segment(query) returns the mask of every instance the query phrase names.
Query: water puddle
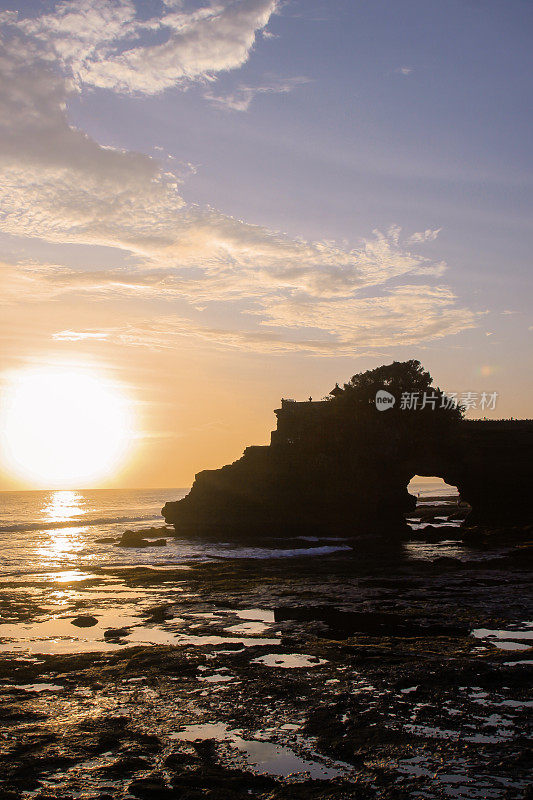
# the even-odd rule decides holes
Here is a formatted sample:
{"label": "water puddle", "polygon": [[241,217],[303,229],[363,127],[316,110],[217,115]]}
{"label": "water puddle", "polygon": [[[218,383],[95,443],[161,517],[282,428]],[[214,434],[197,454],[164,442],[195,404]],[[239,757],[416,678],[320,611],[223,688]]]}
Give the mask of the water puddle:
{"label": "water puddle", "polygon": [[[460,542],[453,540],[446,540],[436,543],[414,540],[405,542],[403,546],[406,557],[410,559],[414,559],[426,561],[432,561],[443,557],[459,559],[466,554],[467,550]],[[419,525],[411,527],[419,528],[424,527]]]}
{"label": "water puddle", "polygon": [[269,626],[262,622],[246,622],[227,627],[224,630],[228,632],[237,634],[241,633],[251,635],[260,634],[265,632]]}
{"label": "water puddle", "polygon": [[214,674],[206,676],[199,676],[198,680],[210,683],[222,683],[232,681],[234,680],[234,676],[229,675],[217,674]]}
{"label": "water puddle", "polygon": [[51,692],[61,691],[65,689],[64,685],[49,683],[33,683],[35,684],[15,685],[16,684],[4,685],[1,687],[11,690],[20,690],[34,692],[44,692],[53,691]]}
{"label": "water puddle", "polygon": [[300,654],[269,654],[253,659],[251,663],[261,664],[270,667],[282,668],[286,669],[315,667],[327,663],[326,659],[321,659],[315,656],[304,655]]}
{"label": "water puddle", "polygon": [[205,645],[217,645],[240,644],[244,647],[266,646],[279,645],[281,639],[273,638],[262,638],[228,637],[213,635],[212,636],[190,635],[183,634],[179,636],[178,643],[196,645],[200,646]]}
{"label": "water puddle", "polygon": [[342,762],[333,762],[334,766],[317,760],[312,760],[300,757],[289,747],[255,739],[243,739],[239,730],[231,730],[225,723],[214,723],[212,724],[195,724],[187,726],[184,730],[171,735],[172,739],[188,742],[213,739],[221,743],[227,743],[231,748],[240,752],[244,758],[247,766],[255,772],[280,777],[304,780],[310,778],[317,780],[326,780],[350,774],[353,770],[349,765]]}
{"label": "water puddle", "polygon": [[478,773],[474,777],[469,772],[469,764],[464,758],[448,758],[444,761],[436,761],[424,755],[418,755],[411,758],[399,760],[397,768],[399,774],[428,781],[426,785],[430,793],[424,792],[424,786],[420,785],[417,797],[435,797],[435,788],[438,792],[438,797],[453,798],[457,800],[501,800],[503,787],[514,788],[523,788],[527,783],[508,780],[503,780],[494,776],[481,777]]}
{"label": "water puddle", "polygon": [[490,643],[494,645],[499,649],[509,651],[525,651],[531,649],[532,645],[528,645],[521,643],[510,641],[494,641]]}
{"label": "water puddle", "polygon": [[529,622],[524,622],[515,628],[509,629],[491,629],[481,628],[475,629],[470,633],[473,637],[496,647],[501,650],[510,651],[527,651],[533,647],[533,623]]}
{"label": "water puddle", "polygon": [[74,615],[67,617],[53,617],[45,621],[27,624],[23,623],[0,624],[0,652],[18,652],[22,651],[34,653],[59,654],[117,649],[117,643],[104,641],[105,631],[110,628],[128,628],[139,624],[139,617],[121,614],[121,608],[107,608],[104,615],[99,611],[95,611],[96,624],[89,627],[78,627],[73,624]]}
{"label": "water puddle", "polygon": [[256,620],[267,624],[275,622],[275,614],[272,610],[256,608],[251,608],[249,609],[235,609],[231,611],[238,617],[245,620]]}
{"label": "water puddle", "polygon": [[448,739],[456,742],[460,736],[459,732],[452,730],[447,730],[436,727],[417,724],[406,724],[403,729],[412,734],[429,738],[444,739]]}

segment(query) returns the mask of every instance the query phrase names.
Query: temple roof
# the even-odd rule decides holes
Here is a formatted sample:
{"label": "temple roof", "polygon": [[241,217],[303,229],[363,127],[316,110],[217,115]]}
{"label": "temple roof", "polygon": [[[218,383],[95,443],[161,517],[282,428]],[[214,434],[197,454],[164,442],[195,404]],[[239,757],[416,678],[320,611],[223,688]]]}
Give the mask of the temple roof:
{"label": "temple roof", "polygon": [[328,393],[333,396],[337,396],[343,393],[345,391],[336,383],[335,387]]}

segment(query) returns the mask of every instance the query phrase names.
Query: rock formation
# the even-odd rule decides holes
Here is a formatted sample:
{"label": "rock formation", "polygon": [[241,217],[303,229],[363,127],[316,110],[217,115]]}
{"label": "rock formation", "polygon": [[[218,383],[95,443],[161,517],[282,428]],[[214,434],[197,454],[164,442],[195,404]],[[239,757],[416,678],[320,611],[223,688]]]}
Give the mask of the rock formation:
{"label": "rock formation", "polygon": [[[432,387],[432,379],[416,360],[385,366],[353,377],[342,389],[337,385],[328,398],[319,402],[283,400],[276,412],[277,424],[269,446],[248,447],[238,461],[218,469],[197,473],[192,489],[184,499],[166,504],[162,512],[167,523],[174,525],[177,535],[196,535],[244,537],[313,535],[350,536],[383,534],[396,535],[405,529],[404,515],[417,504],[406,488],[413,475],[441,476],[447,483],[457,486],[462,498],[472,506],[471,521],[477,524],[526,523],[531,521],[528,492],[532,476],[530,455],[533,438],[533,421],[465,421],[461,408],[454,407],[440,389]],[[379,410],[375,401],[378,390],[395,399],[386,410]],[[416,395],[410,406],[405,399]]]}

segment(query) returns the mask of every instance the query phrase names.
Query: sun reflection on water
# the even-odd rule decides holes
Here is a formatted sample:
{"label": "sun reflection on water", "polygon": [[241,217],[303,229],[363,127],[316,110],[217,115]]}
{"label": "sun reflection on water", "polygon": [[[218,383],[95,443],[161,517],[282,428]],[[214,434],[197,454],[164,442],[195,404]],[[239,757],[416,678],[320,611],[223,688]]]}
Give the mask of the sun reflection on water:
{"label": "sun reflection on water", "polygon": [[43,519],[52,522],[64,522],[84,514],[83,506],[84,498],[79,492],[66,490],[52,492],[45,503],[42,510]]}
{"label": "sun reflection on water", "polygon": [[[85,546],[84,527],[74,526],[48,530],[44,533],[34,554],[42,564],[60,564],[71,565],[76,559],[78,554]],[[41,512],[43,520],[54,523],[76,522],[85,512],[83,506],[85,502],[84,498],[78,491],[61,490],[51,492],[45,501]]]}
{"label": "sun reflection on water", "polygon": [[37,557],[43,562],[47,563],[60,561],[67,563],[71,562],[76,558],[76,554],[84,548],[85,544],[83,537],[82,538],[83,529],[78,527],[47,531],[36,552]]}

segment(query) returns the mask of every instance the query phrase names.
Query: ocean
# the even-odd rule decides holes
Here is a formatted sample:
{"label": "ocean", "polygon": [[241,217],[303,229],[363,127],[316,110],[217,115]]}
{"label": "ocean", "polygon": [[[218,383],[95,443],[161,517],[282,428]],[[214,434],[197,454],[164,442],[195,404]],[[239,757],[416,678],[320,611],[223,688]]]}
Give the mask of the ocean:
{"label": "ocean", "polygon": [[184,497],[189,489],[152,490],[69,490],[0,492],[0,560],[3,576],[66,570],[90,570],[99,567],[131,567],[137,565],[171,566],[220,558],[268,558],[323,554],[347,548],[340,539],[325,537],[318,548],[314,537],[307,542],[302,536],[302,546],[294,549],[283,547],[283,540],[269,542],[269,547],[245,546],[230,542],[205,542],[169,537],[166,547],[152,547],[144,549],[117,547],[114,542],[100,542],[105,538],[119,539],[124,530],[165,526],[161,511],[166,502]]}
{"label": "ocean", "polygon": [[[130,549],[120,548],[109,542],[103,543],[97,540],[113,537],[118,540],[124,530],[165,526],[161,511],[166,502],[183,498],[189,489],[177,489],[111,490],[103,489],[0,492],[0,558],[4,575],[31,570],[35,572],[102,566],[131,566],[138,564],[175,565],[191,561],[238,557],[247,558],[288,557],[305,555],[306,549],[312,556],[345,548],[340,538],[326,537],[320,540],[324,547],[316,547],[316,537],[302,537],[302,547],[293,550],[276,546],[267,548],[236,545],[231,542],[202,542],[170,537],[165,548]],[[409,490],[421,498],[456,493],[456,489],[434,479],[420,479],[410,483]],[[306,539],[315,546],[306,547]]]}
{"label": "ocean", "polygon": [[[161,510],[166,502],[184,497],[189,489],[153,490],[65,490],[0,492],[0,652],[82,652],[88,649],[112,649],[117,646],[102,639],[103,626],[134,625],[128,641],[133,642],[136,635],[142,643],[177,643],[176,634],[151,626],[138,627],[138,609],[167,601],[172,593],[185,591],[179,580],[196,564],[254,561],[259,565],[267,559],[285,560],[319,557],[353,550],[353,542],[341,537],[300,536],[288,542],[274,531],[272,537],[258,545],[232,541],[194,540],[176,537],[172,528],[166,529]],[[123,532],[150,527],[161,528],[160,537],[167,540],[166,546],[138,548],[116,546]],[[441,555],[460,555],[455,541],[437,546],[420,542],[405,542],[405,557],[431,560]],[[136,569],[160,571],[162,581],[168,585],[134,590],[127,585]],[[96,609],[100,624],[93,628],[76,630],[71,621],[76,610],[87,608]],[[443,484],[426,480],[419,484],[410,484],[410,490],[419,494],[422,507],[426,497],[446,494]],[[421,527],[415,520],[413,528]]]}

